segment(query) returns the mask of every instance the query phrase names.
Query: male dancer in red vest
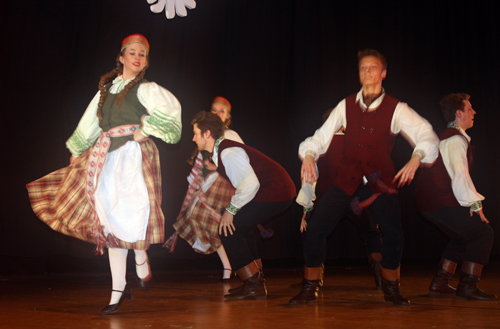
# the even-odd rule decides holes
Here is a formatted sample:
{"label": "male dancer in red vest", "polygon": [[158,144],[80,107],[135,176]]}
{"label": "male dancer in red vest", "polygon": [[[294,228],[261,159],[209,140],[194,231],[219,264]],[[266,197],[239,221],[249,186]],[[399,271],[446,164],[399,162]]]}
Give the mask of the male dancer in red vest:
{"label": "male dancer in red vest", "polygon": [[219,229],[221,240],[233,269],[245,284],[239,288],[233,289],[224,297],[229,300],[248,299],[265,299],[267,295],[262,269],[262,264],[257,252],[253,231],[258,224],[285,210],[293,201],[296,195],[295,185],[283,167],[265,155],[250,146],[230,140],[224,138],[224,125],[217,114],[206,112],[199,112],[192,121],[195,141],[200,151],[214,152],[212,158],[218,173],[232,184],[236,191],[230,202],[226,207],[221,217]]}
{"label": "male dancer in red vest", "polygon": [[[305,208],[300,229],[304,239],[307,231],[307,222],[306,217],[310,216],[310,212],[314,209],[314,205],[320,201],[323,195],[333,183],[336,171],[340,165],[340,160],[339,153],[343,152],[344,144],[344,127],[335,133],[326,153],[318,159],[317,164],[318,173],[322,173],[317,181],[314,195],[315,201],[311,200],[312,195],[306,191],[315,190],[310,184],[303,186],[296,201]],[[370,270],[374,276],[376,288],[382,289],[381,255],[382,245],[382,236],[377,224],[373,220],[367,210],[360,213],[349,212],[344,218],[348,219],[355,227],[363,242],[365,250],[369,263]],[[327,119],[333,109],[332,109],[323,114],[323,123]],[[289,286],[295,289],[301,289],[302,282]],[[319,282],[321,290],[323,282],[321,277]]]}
{"label": "male dancer in red vest", "polygon": [[[484,292],[477,288],[483,266],[488,263],[490,251],[493,243],[494,234],[483,212],[482,201],[484,197],[476,191],[469,173],[472,166],[473,156],[473,148],[470,144],[470,137],[466,134],[466,130],[472,127],[475,113],[469,101],[470,95],[462,93],[448,95],[441,100],[440,105],[443,116],[448,122],[448,127],[441,133],[439,146],[440,154],[436,162],[431,168],[423,169],[417,182],[416,193],[417,206],[424,216],[439,227],[443,232],[449,236],[450,240],[442,256],[439,269],[430,286],[430,295],[437,295],[456,294],[457,297],[474,300],[496,300],[496,296]],[[449,286],[449,281],[457,268],[457,263],[462,263],[458,289]]]}
{"label": "male dancer in red vest", "polygon": [[[368,49],[358,53],[358,62],[361,90],[341,101],[332,112],[324,124],[315,132],[314,136],[308,138],[299,146],[299,155],[303,162],[301,172],[302,179],[311,182],[317,179],[315,164],[319,157],[326,152],[335,133],[340,127],[345,126],[344,150],[336,156],[341,157],[339,166],[331,185],[319,202],[308,224],[304,245],[305,269],[301,292],[290,300],[290,304],[299,304],[315,301],[325,257],[326,238],[333,230],[341,218],[350,211],[350,203],[356,196],[361,200],[366,200],[375,193],[380,193],[388,189],[394,191],[395,185],[399,187],[411,182],[417,169],[421,163],[432,163],[438,157],[438,139],[430,124],[407,105],[386,94],[381,84],[387,74],[385,57],[376,50]],[[401,295],[399,288],[399,271],[404,239],[402,229],[400,209],[396,194],[382,193],[375,200],[368,208],[374,220],[378,223],[383,235],[382,266],[382,287],[386,301],[398,305],[410,305],[409,301]],[[390,157],[396,135],[401,132],[414,148],[411,160],[396,174],[394,165]],[[374,175],[380,176],[376,183],[368,182],[367,178]]]}

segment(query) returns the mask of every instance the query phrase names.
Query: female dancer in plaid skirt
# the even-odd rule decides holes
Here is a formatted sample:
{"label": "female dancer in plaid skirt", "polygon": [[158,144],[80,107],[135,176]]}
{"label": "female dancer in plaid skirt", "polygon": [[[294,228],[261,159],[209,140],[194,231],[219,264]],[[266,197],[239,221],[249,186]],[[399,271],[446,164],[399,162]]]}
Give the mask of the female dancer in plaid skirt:
{"label": "female dancer in plaid skirt", "polygon": [[32,207],[36,215],[54,230],[96,244],[97,253],[104,254],[104,247],[108,248],[113,287],[109,305],[102,310],[103,315],[116,312],[124,299],[132,300],[131,290],[126,281],[126,260],[129,248],[134,250],[139,287],[144,288],[152,276],[146,251],[151,243],[162,243],[164,239],[164,218],[161,208],[161,177],[158,151],[152,140],[147,137],[152,135],[168,143],[178,143],[181,133],[181,106],[177,99],[167,90],[153,82],[149,82],[143,78],[149,63],[149,44],[146,38],[138,33],[124,39],[114,69],[101,77],[98,92],[86,110],[75,131],[66,144],[71,153],[70,165],[27,185]]}

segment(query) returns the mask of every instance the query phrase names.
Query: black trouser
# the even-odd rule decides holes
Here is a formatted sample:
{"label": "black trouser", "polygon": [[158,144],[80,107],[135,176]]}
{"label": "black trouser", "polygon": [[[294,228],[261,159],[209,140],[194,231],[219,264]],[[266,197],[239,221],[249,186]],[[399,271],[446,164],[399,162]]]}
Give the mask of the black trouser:
{"label": "black trouser", "polygon": [[381,233],[376,224],[370,215],[369,211],[363,211],[363,213],[358,216],[351,212],[345,218],[349,219],[354,225],[358,233],[362,239],[364,246],[366,255],[368,256],[373,253],[381,253],[382,249],[382,240]]}
{"label": "black trouser", "polygon": [[[342,218],[349,220],[355,227],[357,232],[363,241],[365,252],[367,256],[371,255],[373,253],[381,253],[382,249],[382,238],[381,233],[377,225],[372,218],[369,211],[363,211],[361,215],[357,215],[351,212]],[[304,241],[307,230],[302,233],[302,241]]]}
{"label": "black trouser", "polygon": [[236,228],[232,235],[224,236],[224,234],[220,235],[221,241],[224,247],[233,270],[237,271],[250,263],[254,260],[259,258],[256,245],[254,234],[253,232],[257,225],[271,218],[275,215],[283,211],[291,205],[293,200],[278,202],[251,202],[244,206],[234,217],[233,223]]}
{"label": "black trouser", "polygon": [[[334,185],[330,187],[319,202],[308,224],[304,245],[304,254],[305,262],[307,267],[319,267],[324,263],[326,255],[326,237],[334,230],[341,218],[351,211],[350,204],[353,198],[357,196],[362,201],[368,199],[373,193],[370,187],[367,185],[360,184],[352,197]],[[396,269],[399,267],[403,249],[404,239],[401,221],[400,209],[397,195],[393,195],[381,194],[368,208],[374,221],[378,224],[383,236],[382,261],[382,267],[389,269]]]}
{"label": "black trouser", "polygon": [[479,215],[475,214],[471,217],[469,208],[463,207],[453,207],[424,212],[422,214],[429,220],[438,226],[450,239],[442,257],[457,263],[462,263],[462,261],[467,261],[477,263],[484,265],[488,263],[490,252],[493,244],[494,232],[488,223],[484,222],[480,219]]}

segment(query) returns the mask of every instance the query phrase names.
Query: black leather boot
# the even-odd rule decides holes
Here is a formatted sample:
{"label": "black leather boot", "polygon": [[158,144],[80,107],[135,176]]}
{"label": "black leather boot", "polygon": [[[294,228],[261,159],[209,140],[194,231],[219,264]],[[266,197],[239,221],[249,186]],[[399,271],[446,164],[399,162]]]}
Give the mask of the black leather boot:
{"label": "black leather boot", "polygon": [[324,266],[322,265],[319,267],[304,267],[304,278],[301,283],[301,291],[294,297],[289,301],[289,304],[303,304],[317,301],[318,292],[320,288],[323,284]]}
{"label": "black leather boot", "polygon": [[438,272],[433,279],[430,285],[429,290],[429,296],[441,296],[445,294],[456,294],[456,289],[449,285],[449,281],[451,280],[456,268],[457,263],[451,261],[443,258],[440,263]]}
{"label": "black leather boot", "polygon": [[399,279],[395,281],[389,281],[384,278],[382,278],[382,289],[384,293],[384,299],[388,302],[393,303],[394,305],[398,305],[409,306],[411,302],[402,296],[399,287],[400,287],[400,283]]}
{"label": "black leather boot", "polygon": [[375,255],[381,255],[378,253],[374,253],[369,256],[369,258],[368,256],[370,269],[374,277],[376,288],[376,289],[381,290],[382,288],[382,277],[383,279],[381,268],[381,262],[374,257],[380,257]]}
{"label": "black leather boot", "polygon": [[496,295],[486,293],[478,288],[477,285],[480,279],[481,274],[483,266],[481,264],[464,261],[462,265],[460,277],[459,281],[459,285],[457,286],[456,295],[458,298],[472,300],[495,300],[497,299]]}
{"label": "black leather boot", "polygon": [[384,299],[388,302],[392,303],[396,305],[410,306],[410,301],[402,296],[400,289],[400,267],[394,270],[381,267],[381,271],[383,276],[382,281],[382,289],[384,293]]}
{"label": "black leather boot", "polygon": [[239,287],[229,289],[228,292],[230,294],[232,294],[243,290],[244,286],[244,284],[240,286],[237,286]]}
{"label": "black leather boot", "polygon": [[[323,286],[324,269],[324,265],[322,265],[320,269],[319,284],[319,290],[322,290]],[[290,288],[295,289],[302,289],[303,283],[303,281],[300,282],[295,284],[291,284],[290,287]]]}
{"label": "black leather boot", "polygon": [[[261,259],[258,259],[254,260],[255,263],[258,268],[260,273],[261,273],[261,278],[264,278],[263,267]],[[241,286],[234,288],[229,289],[228,292],[229,293],[231,294],[240,291],[242,291],[244,287],[244,285],[241,285]]]}
{"label": "black leather boot", "polygon": [[294,297],[289,301],[289,304],[303,304],[307,303],[316,302],[318,294],[319,288],[319,280],[308,280],[304,278],[301,284],[301,291]]}
{"label": "black leather boot", "polygon": [[237,275],[244,281],[242,288],[229,294],[224,296],[228,300],[267,299],[267,292],[265,284],[265,279],[261,275],[260,269],[259,269],[254,261],[243,268],[236,271]]}

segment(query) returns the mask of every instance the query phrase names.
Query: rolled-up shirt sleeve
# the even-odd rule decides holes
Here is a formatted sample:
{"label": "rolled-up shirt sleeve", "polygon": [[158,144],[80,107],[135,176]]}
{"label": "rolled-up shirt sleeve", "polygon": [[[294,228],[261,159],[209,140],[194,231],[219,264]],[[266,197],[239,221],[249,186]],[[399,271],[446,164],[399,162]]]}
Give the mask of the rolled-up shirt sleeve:
{"label": "rolled-up shirt sleeve", "polygon": [[260,187],[259,181],[250,163],[248,155],[242,148],[236,147],[232,147],[223,150],[221,154],[221,159],[224,165],[226,173],[231,183],[236,190],[235,195],[231,198],[231,202],[226,208],[227,211],[234,215],[244,206],[250,202],[256,195]]}
{"label": "rolled-up shirt sleeve", "polygon": [[475,211],[481,209],[481,202],[485,197],[478,193],[471,179],[468,166],[467,153],[467,149],[468,145],[464,137],[456,135],[449,138],[441,142],[439,147],[443,162],[450,177],[452,182],[452,188],[454,195],[461,206],[468,207],[478,204],[480,208],[474,209]]}
{"label": "rolled-up shirt sleeve", "polygon": [[299,146],[299,155],[300,159],[304,159],[307,154],[312,155],[317,160],[319,156],[323,154],[327,151],[335,132],[339,130],[342,126],[346,127],[346,104],[344,99],[333,109],[328,118],[320,128],[316,130],[314,135],[305,139]]}
{"label": "rolled-up shirt sleeve", "polygon": [[433,163],[437,158],[439,154],[439,140],[430,123],[411,108],[405,103],[400,102],[396,107],[391,124],[391,131],[395,134],[402,132],[402,134],[414,148],[413,152],[420,155],[422,163]]}

